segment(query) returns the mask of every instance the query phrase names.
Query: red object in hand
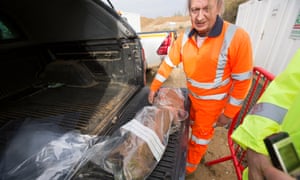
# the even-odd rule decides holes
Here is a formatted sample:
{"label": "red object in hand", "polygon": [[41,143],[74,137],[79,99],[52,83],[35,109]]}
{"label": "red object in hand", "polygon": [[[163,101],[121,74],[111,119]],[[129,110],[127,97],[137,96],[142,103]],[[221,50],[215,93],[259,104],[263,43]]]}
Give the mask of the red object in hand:
{"label": "red object in hand", "polygon": [[166,37],[157,50],[157,54],[160,55],[167,55],[168,53],[168,49],[170,46],[172,42],[173,34],[173,32],[170,32],[168,36]]}

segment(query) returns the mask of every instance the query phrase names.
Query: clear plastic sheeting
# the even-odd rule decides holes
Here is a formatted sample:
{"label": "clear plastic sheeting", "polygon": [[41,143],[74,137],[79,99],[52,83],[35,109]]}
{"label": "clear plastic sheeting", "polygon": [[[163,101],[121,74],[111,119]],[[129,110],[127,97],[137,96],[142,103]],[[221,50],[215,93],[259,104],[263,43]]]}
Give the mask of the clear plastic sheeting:
{"label": "clear plastic sheeting", "polygon": [[22,120],[9,121],[9,123],[1,129],[1,138],[5,138],[10,140],[7,144],[5,150],[1,153],[0,164],[0,179],[11,180],[17,180],[22,179],[22,180],[45,179],[57,179],[54,174],[61,176],[73,166],[77,159],[89,146],[89,141],[97,137],[87,135],[83,135],[77,131],[73,131],[67,132],[60,126],[58,124],[66,119],[71,118],[76,122],[81,114],[78,113],[70,113],[61,115],[35,119],[33,118],[26,118],[24,121]]}
{"label": "clear plastic sheeting", "polygon": [[[29,157],[7,167],[9,160],[13,154],[6,154],[4,158],[5,160],[0,163],[1,167],[1,179],[20,179],[24,180],[41,179],[49,179],[53,180],[58,179],[72,179],[75,173],[81,172],[78,170],[88,163],[91,163],[114,175],[114,179],[123,180],[135,180],[146,179],[154,169],[162,157],[167,145],[170,133],[174,132],[181,125],[180,121],[187,119],[188,113],[185,111],[184,104],[185,99],[180,89],[166,88],[161,88],[154,100],[153,106],[147,106],[143,108],[136,114],[134,118],[122,126],[110,136],[103,136],[99,137],[80,134],[79,132],[75,131],[64,133],[59,132],[51,133],[51,137],[42,147],[30,154]],[[30,141],[27,136],[27,139],[22,139],[18,142]],[[35,128],[30,128],[33,133]],[[22,148],[17,151],[21,152]]]}
{"label": "clear plastic sheeting", "polygon": [[[64,179],[67,175],[72,167],[77,163],[78,163],[82,156],[92,144],[93,140],[97,138],[95,136],[83,135],[76,131],[71,131],[61,135],[56,139],[51,141],[43,147],[42,146],[41,150],[31,156],[19,164],[9,169],[6,168],[6,171],[1,173],[1,179],[31,180],[35,179],[40,180],[45,180]],[[22,149],[19,150],[22,151]]]}
{"label": "clear plastic sheeting", "polygon": [[184,108],[184,97],[180,89],[162,88],[158,93],[154,101],[153,106],[147,106],[137,113],[133,119],[124,125],[110,137],[106,140],[100,141],[87,152],[85,158],[81,165],[83,165],[88,161],[98,165],[106,171],[114,175],[114,178],[120,180],[126,179],[127,180],[136,180],[145,179],[149,176],[156,166],[161,158],[166,148],[170,133],[174,131],[173,127],[176,127],[181,124],[179,122],[186,119],[188,114]]}

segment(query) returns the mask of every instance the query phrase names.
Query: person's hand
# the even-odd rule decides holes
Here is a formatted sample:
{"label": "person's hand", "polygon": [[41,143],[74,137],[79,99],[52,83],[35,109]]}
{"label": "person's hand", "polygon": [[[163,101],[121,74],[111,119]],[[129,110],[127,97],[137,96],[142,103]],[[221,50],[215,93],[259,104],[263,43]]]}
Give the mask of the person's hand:
{"label": "person's hand", "polygon": [[248,176],[249,180],[290,180],[294,179],[288,174],[284,173],[284,172],[277,169],[273,166],[268,156],[258,153],[250,149],[247,149],[247,154],[248,170]]}
{"label": "person's hand", "polygon": [[232,120],[232,119],[226,116],[222,113],[218,118],[215,126],[218,127],[218,126],[221,127],[228,127],[230,124]]}
{"label": "person's hand", "polygon": [[249,180],[264,180],[264,171],[267,167],[271,167],[273,166],[268,157],[268,156],[258,153],[249,148],[247,149],[247,153],[248,171],[248,176]]}
{"label": "person's hand", "polygon": [[148,97],[148,102],[151,104],[153,104],[154,98],[156,93],[157,92],[153,91],[150,90]]}
{"label": "person's hand", "polygon": [[273,167],[267,167],[265,171],[264,170],[264,174],[267,180],[296,180],[296,178],[291,177],[289,174],[285,173],[282,171],[272,166]]}

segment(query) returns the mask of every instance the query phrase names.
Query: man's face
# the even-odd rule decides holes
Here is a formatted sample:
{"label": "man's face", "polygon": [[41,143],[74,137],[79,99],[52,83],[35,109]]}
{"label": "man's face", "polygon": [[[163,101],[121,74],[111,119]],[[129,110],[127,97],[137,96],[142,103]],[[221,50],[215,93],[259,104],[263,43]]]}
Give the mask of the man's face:
{"label": "man's face", "polygon": [[193,28],[194,28],[202,35],[208,35],[209,32],[212,28],[216,21],[216,17],[219,13],[220,11],[220,7],[217,6],[217,0],[191,0],[190,8],[189,9],[189,13],[190,15]]}

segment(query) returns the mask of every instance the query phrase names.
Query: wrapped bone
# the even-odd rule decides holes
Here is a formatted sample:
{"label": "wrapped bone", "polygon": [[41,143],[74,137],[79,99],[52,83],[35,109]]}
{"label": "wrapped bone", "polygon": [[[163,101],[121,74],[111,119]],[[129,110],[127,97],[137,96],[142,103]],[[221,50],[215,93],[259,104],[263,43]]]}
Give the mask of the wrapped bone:
{"label": "wrapped bone", "polygon": [[153,106],[147,106],[137,113],[133,119],[124,125],[109,138],[93,147],[89,154],[89,160],[100,166],[105,170],[114,175],[114,179],[123,180],[137,180],[146,179],[154,169],[162,157],[167,145],[173,122],[178,122],[186,119],[187,113],[184,109],[184,97],[180,89],[162,88],[158,93],[154,101]]}

